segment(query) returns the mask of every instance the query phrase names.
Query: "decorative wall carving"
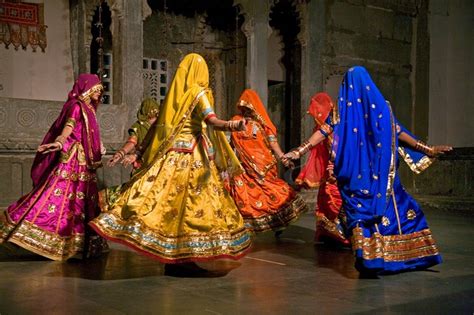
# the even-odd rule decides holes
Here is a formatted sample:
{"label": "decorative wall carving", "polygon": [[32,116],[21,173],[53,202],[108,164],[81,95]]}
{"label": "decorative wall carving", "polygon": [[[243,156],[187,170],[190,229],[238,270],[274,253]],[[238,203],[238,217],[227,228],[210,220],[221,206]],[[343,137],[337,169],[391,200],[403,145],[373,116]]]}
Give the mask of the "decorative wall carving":
{"label": "decorative wall carving", "polygon": [[[5,98],[0,98],[0,150],[36,150],[37,146],[59,114],[64,103],[62,102]],[[127,110],[125,106],[119,105],[103,105],[99,107],[97,115],[101,130],[101,135],[104,142],[111,144],[120,143],[125,137],[125,129],[127,126]]]}
{"label": "decorative wall carving", "polygon": [[44,8],[43,4],[2,2],[0,4],[0,42],[4,43],[6,48],[8,49],[11,43],[16,51],[21,46],[23,50],[26,50],[28,45],[32,48],[33,52],[36,52],[38,45],[44,53],[47,45],[46,32],[47,27],[44,23]]}

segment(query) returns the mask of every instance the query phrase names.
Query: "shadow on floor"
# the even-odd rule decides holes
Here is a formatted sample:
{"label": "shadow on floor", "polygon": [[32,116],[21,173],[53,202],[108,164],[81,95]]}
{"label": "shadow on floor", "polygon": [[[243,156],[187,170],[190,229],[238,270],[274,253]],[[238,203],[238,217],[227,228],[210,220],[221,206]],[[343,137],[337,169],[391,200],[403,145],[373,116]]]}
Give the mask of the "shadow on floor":
{"label": "shadow on floor", "polygon": [[283,253],[288,256],[300,260],[304,260],[312,262],[316,268],[326,268],[334,271],[346,278],[351,279],[359,279],[359,274],[353,265],[354,261],[352,252],[350,248],[344,248],[335,243],[327,241],[323,243],[314,244],[314,230],[296,225],[291,225],[276,239],[273,232],[266,232],[258,235],[254,242],[251,253],[268,252],[276,254]]}
{"label": "shadow on floor", "polygon": [[45,276],[54,277],[79,278],[93,280],[114,280],[164,276],[184,278],[209,278],[222,277],[226,275],[234,269],[239,267],[241,263],[235,261],[221,260],[213,262],[205,262],[196,264],[194,267],[190,264],[184,264],[166,265],[157,261],[128,250],[114,249],[98,258],[85,260],[77,259],[70,259],[64,262],[57,262],[36,254],[30,252],[10,243],[0,245],[0,262],[23,262],[28,261],[47,262],[43,266],[46,271]]}

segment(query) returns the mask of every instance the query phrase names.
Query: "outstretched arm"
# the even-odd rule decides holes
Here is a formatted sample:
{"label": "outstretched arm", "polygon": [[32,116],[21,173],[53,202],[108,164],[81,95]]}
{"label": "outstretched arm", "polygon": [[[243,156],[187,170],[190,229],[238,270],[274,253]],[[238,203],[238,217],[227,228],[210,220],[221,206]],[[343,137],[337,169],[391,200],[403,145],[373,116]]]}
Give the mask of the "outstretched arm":
{"label": "outstretched arm", "polygon": [[237,120],[233,120],[225,121],[220,119],[214,115],[205,120],[207,124],[211,125],[211,126],[215,127],[215,129],[223,131],[240,131],[245,130],[245,119]]}
{"label": "outstretched arm", "polygon": [[309,139],[305,141],[298,147],[287,153],[283,156],[283,159],[294,160],[300,159],[303,155],[307,153],[310,149],[318,144],[325,139],[327,135],[325,135],[321,130],[317,130],[319,131],[314,132]]}
{"label": "outstretched arm", "polygon": [[130,136],[122,147],[108,160],[107,165],[107,166],[111,167],[124,158],[128,153],[132,152],[137,144],[137,137],[135,136]]}
{"label": "outstretched arm", "polygon": [[65,142],[72,132],[74,127],[68,124],[63,128],[63,129],[61,133],[55,140],[53,143],[44,144],[39,146],[37,150],[37,151],[42,153],[45,154],[61,150]]}
{"label": "outstretched arm", "polygon": [[411,136],[407,133],[402,131],[398,136],[399,140],[407,144],[411,147],[420,152],[424,153],[430,157],[435,157],[444,153],[452,150],[453,148],[450,146],[444,145],[434,146],[430,146],[426,144],[421,141],[417,140]]}
{"label": "outstretched arm", "polygon": [[269,138],[269,144],[273,152],[279,161],[281,161],[284,166],[287,167],[294,167],[294,164],[289,159],[285,159],[284,157],[284,153],[281,148],[275,136],[274,135],[271,141]]}

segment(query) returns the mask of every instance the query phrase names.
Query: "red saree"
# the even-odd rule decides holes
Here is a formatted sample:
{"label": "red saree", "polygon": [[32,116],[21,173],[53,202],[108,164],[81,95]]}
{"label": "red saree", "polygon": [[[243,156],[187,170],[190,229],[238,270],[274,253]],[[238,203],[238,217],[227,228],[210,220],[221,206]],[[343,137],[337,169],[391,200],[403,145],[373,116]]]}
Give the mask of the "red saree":
{"label": "red saree", "polygon": [[[315,240],[319,241],[324,235],[345,245],[349,245],[349,241],[343,233],[340,219],[344,217],[340,213],[342,205],[342,201],[335,178],[332,174],[333,164],[330,160],[330,153],[332,142],[332,137],[331,135],[311,149],[309,158],[296,179],[296,184],[305,188],[319,188],[317,199],[317,207],[315,211],[316,219],[316,231]],[[313,117],[316,124],[314,131],[315,132],[323,125],[331,112],[333,107],[333,103],[329,95],[325,93],[317,93],[311,99],[308,113]]]}

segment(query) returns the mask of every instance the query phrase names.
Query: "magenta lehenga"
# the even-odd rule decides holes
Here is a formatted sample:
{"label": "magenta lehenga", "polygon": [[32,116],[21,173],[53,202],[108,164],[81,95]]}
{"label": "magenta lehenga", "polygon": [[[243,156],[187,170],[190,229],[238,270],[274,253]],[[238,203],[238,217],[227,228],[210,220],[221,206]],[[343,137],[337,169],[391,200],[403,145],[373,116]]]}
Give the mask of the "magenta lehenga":
{"label": "magenta lehenga", "polygon": [[87,227],[87,223],[99,214],[96,169],[100,164],[101,157],[99,128],[95,115],[96,106],[85,101],[90,94],[102,87],[97,75],[81,74],[76,82],[59,116],[44,138],[43,144],[54,142],[66,125],[74,129],[64,142],[61,151],[44,154],[37,153],[32,168],[33,190],[16,202],[8,207],[6,211],[0,215],[0,243],[9,242],[16,244],[30,251],[54,260],[62,261],[72,257],[91,257],[100,254],[107,246],[105,241]]}

